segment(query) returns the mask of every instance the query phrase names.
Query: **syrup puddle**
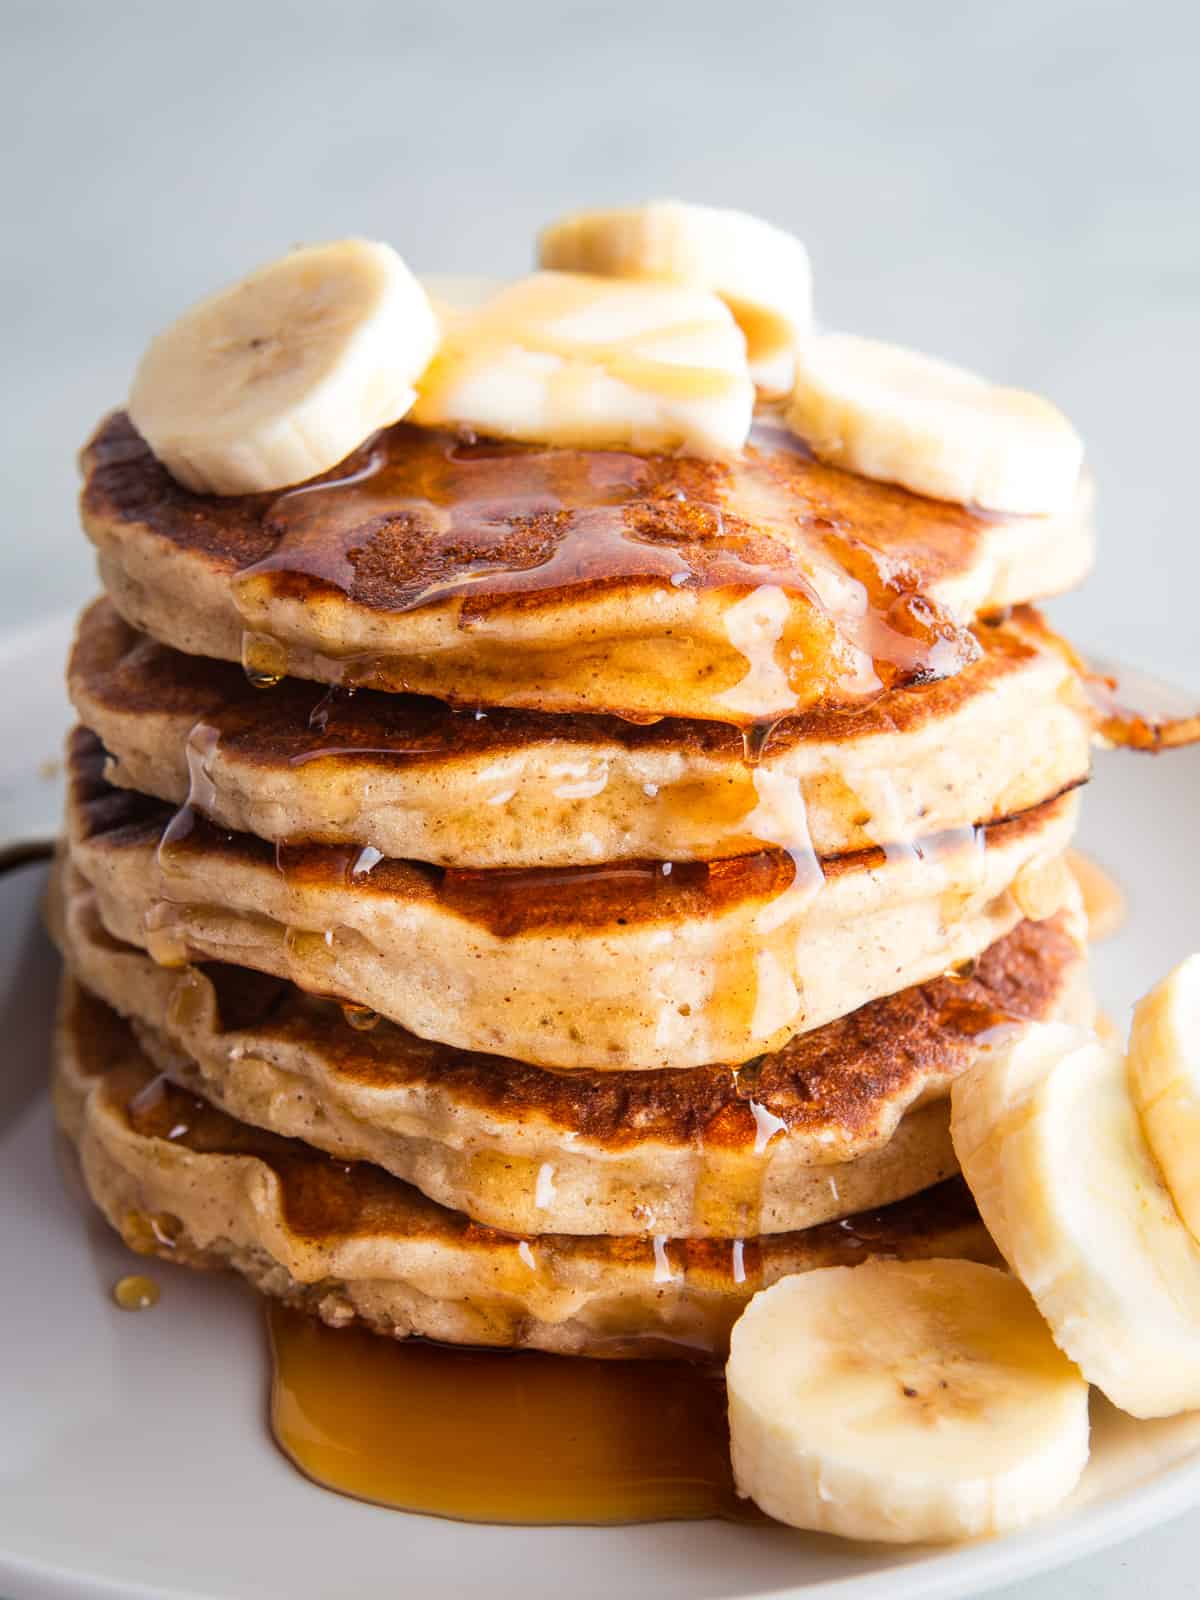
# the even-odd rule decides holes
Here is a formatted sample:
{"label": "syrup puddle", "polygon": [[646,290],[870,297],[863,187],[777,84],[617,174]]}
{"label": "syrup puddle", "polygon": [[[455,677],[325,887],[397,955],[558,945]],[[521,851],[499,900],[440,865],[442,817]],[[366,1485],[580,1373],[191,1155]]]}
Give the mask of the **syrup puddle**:
{"label": "syrup puddle", "polygon": [[719,1517],[748,1523],[767,1520],[734,1492],[729,1455],[725,1389],[720,1368],[670,1360],[597,1360],[538,1353],[453,1348],[419,1340],[391,1341],[358,1329],[333,1330],[310,1317],[274,1303],[267,1308],[273,1368],[269,1417],[276,1442],[298,1470],[324,1488],[395,1509],[468,1521],[514,1524],[608,1524]]}

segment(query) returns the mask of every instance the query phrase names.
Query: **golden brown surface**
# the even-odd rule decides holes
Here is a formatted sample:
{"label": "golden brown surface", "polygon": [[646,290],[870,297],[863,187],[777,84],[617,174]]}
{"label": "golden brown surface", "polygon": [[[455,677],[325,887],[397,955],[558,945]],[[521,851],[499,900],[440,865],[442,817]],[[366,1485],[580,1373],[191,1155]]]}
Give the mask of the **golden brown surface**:
{"label": "golden brown surface", "polygon": [[793,814],[820,856],[898,842],[1027,810],[1088,772],[1090,729],[1071,666],[1037,613],[1025,609],[1003,625],[978,628],[981,657],[956,677],[886,694],[853,717],[826,709],[783,720],[757,741],[728,725],[674,719],[643,727],[615,718],[496,709],[482,716],[419,697],[333,690],[291,679],[260,691],[234,665],[180,654],[131,629],[104,599],[83,614],[71,659],[68,684],[82,720],[99,734],[111,756],[110,781],[182,804],[194,787],[199,805],[217,824],[277,841],[305,839],[370,846],[383,854],[467,868],[581,865],[640,857],[676,861],[737,855],[780,842]]}
{"label": "golden brown surface", "polygon": [[[368,900],[427,901],[504,939],[548,928],[585,931],[713,917],[732,906],[773,899],[816,866],[780,848],[706,862],[667,863],[631,861],[576,868],[459,870],[385,858],[357,875],[358,848],[299,843],[277,848],[255,837],[217,829],[198,813],[191,813],[167,845],[174,868],[219,854],[225,864],[276,868],[299,888],[350,890]],[[139,792],[114,787],[106,780],[104,747],[88,729],[76,728],[69,739],[69,766],[78,838],[101,850],[159,843],[176,810]],[[989,849],[1004,848],[1039,833],[1077,784],[1032,809],[972,830]],[[879,847],[820,861],[818,870],[826,883],[886,866],[889,852]],[[927,857],[961,849],[964,842],[954,833],[921,841]]]}
{"label": "golden brown surface", "polygon": [[56,937],[78,981],[131,1021],[144,1051],[170,1076],[239,1118],[304,1140],[340,1157],[372,1160],[437,1200],[507,1232],[627,1233],[654,1228],[679,1236],[743,1236],[808,1226],[916,1192],[955,1171],[944,1095],[989,1045],[1006,1044],[1032,1020],[1091,1021],[1081,929],[1065,915],[1043,924],[1024,923],[985,954],[972,975],[943,978],[864,1008],[741,1069],[563,1074],[427,1043],[381,1019],[366,1029],[346,1021],[339,1006],[272,978],[218,963],[167,971],[105,933],[87,884],[67,870],[61,905],[55,900]]}
{"label": "golden brown surface", "polygon": [[723,462],[474,442],[401,424],[370,441],[326,478],[281,496],[217,498],[193,495],[170,480],[121,413],[102,423],[84,453],[83,518],[113,598],[129,620],[184,650],[237,660],[245,630],[279,641],[295,675],[401,691],[429,692],[458,703],[687,715],[747,723],[820,704],[862,705],[890,686],[951,676],[976,657],[967,623],[976,612],[1034,598],[1075,582],[1091,556],[1081,507],[1061,526],[1052,519],[990,519],[822,466],[781,429],[762,429],[740,459]]}
{"label": "golden brown surface", "polygon": [[72,863],[94,889],[108,931],[170,963],[214,959],[262,970],[389,1017],[420,1036],[563,1069],[638,1070],[743,1062],[885,994],[894,993],[979,955],[1026,916],[1045,918],[1076,903],[1079,891],[1060,859],[1075,827],[1077,798],[1071,793],[996,826],[941,835],[914,846],[830,859],[775,851],[707,863],[626,863],[605,867],[467,873],[385,860],[360,870],[353,847],[271,847],[247,835],[224,833],[185,810],[163,833],[171,808],[104,784],[102,754],[90,734],[73,740],[67,819]]}
{"label": "golden brown surface", "polygon": [[522,1241],[473,1224],[376,1168],[334,1160],[302,1144],[241,1125],[154,1073],[117,1015],[69,982],[65,989],[56,1046],[55,1104],[61,1125],[80,1150],[84,1176],[93,1197],[134,1248],[192,1265],[233,1265],[265,1291],[341,1325],[357,1320],[398,1338],[417,1332],[455,1342],[523,1346],[587,1354],[663,1353],[662,1340],[677,1341],[693,1352],[722,1349],[730,1326],[752,1293],[785,1273],[862,1260],[869,1254],[993,1256],[964,1185],[952,1182],[897,1206],[803,1232],[737,1242],[544,1235]]}

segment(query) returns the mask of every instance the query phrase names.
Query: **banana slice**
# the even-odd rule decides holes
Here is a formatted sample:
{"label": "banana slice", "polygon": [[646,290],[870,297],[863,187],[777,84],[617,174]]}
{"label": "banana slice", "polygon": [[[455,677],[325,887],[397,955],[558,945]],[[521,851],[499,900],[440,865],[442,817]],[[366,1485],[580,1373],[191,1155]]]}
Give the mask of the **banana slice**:
{"label": "banana slice", "polygon": [[1053,1341],[1026,1290],[998,1268],[957,1260],[918,1262],[873,1259],[856,1268],[829,1268],[787,1278],[755,1296],[734,1328],[727,1371],[732,1462],[738,1490],[785,1524],[854,1538],[898,1542],[962,1539],[1012,1529],[1052,1508],[1073,1489],[1088,1458],[1088,1386]]}
{"label": "banana slice", "polygon": [[1126,1064],[1119,1048],[1064,1025],[1035,1026],[1015,1048],[997,1053],[955,1082],[952,1092],[952,1137],[956,1155],[992,1238],[1045,1317],[1058,1344],[1115,1405],[1137,1417],[1156,1417],[1200,1407],[1200,1250],[1180,1219],[1142,1132],[1126,1082]]}
{"label": "banana slice", "polygon": [[752,374],[759,387],[776,394],[791,388],[795,346],[812,327],[812,275],[808,252],[798,238],[744,212],[660,200],[634,208],[585,212],[568,216],[545,229],[539,237],[539,264],[543,267],[612,277],[671,281],[713,291],[726,302],[745,335]]}
{"label": "banana slice", "polygon": [[1130,1040],[1128,1062],[1129,1083],[1142,1127],[1182,1219],[1195,1239],[1200,1239],[1200,953],[1186,960],[1136,1005]]}
{"label": "banana slice", "polygon": [[414,384],[435,352],[439,327],[424,291],[392,247],[359,238],[294,251],[194,306],[151,342],[137,371],[129,400],[130,418],[172,476],[193,491],[226,495],[282,489],[329,470],[378,429],[403,418],[415,398]]}
{"label": "banana slice", "polygon": [[590,448],[621,447],[644,451],[680,449],[707,456],[738,451],[748,436],[754,401],[742,334],[722,301],[704,291],[658,283],[634,283],[568,273],[542,272],[509,284],[474,308],[460,303],[443,321],[440,352],[421,380],[412,419],[424,425],[467,427],[477,432],[533,442]]}
{"label": "banana slice", "polygon": [[1052,514],[1068,508],[1076,493],[1083,457],[1083,443],[1067,419],[1048,401],[1027,392],[994,386],[962,369],[910,350],[852,335],[824,334],[805,341],[797,353],[796,383],[787,413],[788,424],[820,458],[869,478],[901,484],[916,493],[1009,514]]}

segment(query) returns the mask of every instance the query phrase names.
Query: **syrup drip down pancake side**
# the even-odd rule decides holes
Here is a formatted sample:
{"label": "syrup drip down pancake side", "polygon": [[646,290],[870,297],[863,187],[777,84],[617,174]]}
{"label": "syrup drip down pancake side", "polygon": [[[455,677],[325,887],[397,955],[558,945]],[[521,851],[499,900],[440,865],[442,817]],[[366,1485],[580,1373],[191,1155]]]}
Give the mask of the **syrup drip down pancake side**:
{"label": "syrup drip down pancake side", "polygon": [[1004,822],[894,848],[829,859],[773,851],[712,863],[638,863],[562,870],[464,873],[384,859],[364,869],[359,851],[317,846],[276,850],[252,836],[222,832],[193,812],[182,813],[104,782],[104,750],[92,734],[78,729],[71,739],[68,829],[72,862],[96,891],[98,908],[109,933],[171,962],[210,958],[255,968],[383,1014],[424,1038],[564,1069],[638,1069],[742,1062],[862,1005],[976,957],[1026,916],[1041,919],[1076,903],[1078,890],[1062,859],[1074,827],[1078,801],[1069,793]]}
{"label": "syrup drip down pancake side", "polygon": [[67,981],[56,1039],[55,1102],[60,1123],[79,1151],[85,1183],[101,1211],[135,1249],[194,1266],[232,1266],[262,1291],[341,1326],[356,1321],[393,1338],[419,1334],[449,1342],[604,1356],[723,1353],[732,1323],[757,1289],[789,1273],[860,1261],[872,1255],[994,1259],[994,1250],[962,1184],[955,1180],[890,1208],[800,1232],[736,1241],[543,1235],[527,1239],[492,1231],[436,1204],[379,1168],[335,1160],[308,1147],[241,1124],[156,1073],[117,1014]]}

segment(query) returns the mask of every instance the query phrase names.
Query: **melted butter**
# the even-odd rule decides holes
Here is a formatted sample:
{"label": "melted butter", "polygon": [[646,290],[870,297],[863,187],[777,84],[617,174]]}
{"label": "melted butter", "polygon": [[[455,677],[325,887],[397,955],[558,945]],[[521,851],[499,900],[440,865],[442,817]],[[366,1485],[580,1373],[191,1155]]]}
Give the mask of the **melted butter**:
{"label": "melted butter", "polygon": [[336,1492],[399,1509],[472,1521],[521,1524],[612,1523],[715,1517],[761,1521],[760,1513],[734,1493],[729,1457],[725,1392],[720,1369],[671,1360],[591,1360],[534,1353],[451,1348],[415,1340],[395,1342],[355,1329],[334,1330],[277,1304],[268,1309],[273,1368],[270,1419],[279,1447],[306,1476]]}
{"label": "melted butter", "polygon": [[1097,942],[1113,935],[1125,924],[1128,912],[1125,896],[1113,879],[1096,863],[1082,852],[1073,849],[1067,852],[1067,863],[1079,886],[1083,899],[1090,941]]}

